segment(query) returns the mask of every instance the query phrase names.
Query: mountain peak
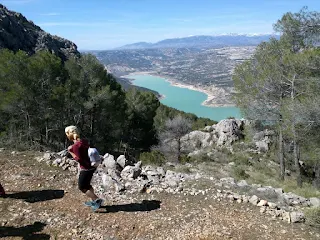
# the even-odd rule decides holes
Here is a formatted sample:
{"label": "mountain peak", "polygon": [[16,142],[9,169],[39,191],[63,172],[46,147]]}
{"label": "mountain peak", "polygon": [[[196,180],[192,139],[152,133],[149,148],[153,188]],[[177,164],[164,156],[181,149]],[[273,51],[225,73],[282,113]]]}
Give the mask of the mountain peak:
{"label": "mountain peak", "polygon": [[68,59],[69,57],[74,55],[79,56],[80,53],[78,52],[77,47],[74,43],[68,40],[64,39],[60,37],[51,35],[42,30],[39,26],[35,25],[33,22],[28,20],[20,13],[8,10],[4,5],[0,4],[0,48],[6,48],[11,50],[15,52],[19,50],[23,50],[29,54],[32,54],[38,51],[43,50],[47,50],[55,54],[64,60]]}

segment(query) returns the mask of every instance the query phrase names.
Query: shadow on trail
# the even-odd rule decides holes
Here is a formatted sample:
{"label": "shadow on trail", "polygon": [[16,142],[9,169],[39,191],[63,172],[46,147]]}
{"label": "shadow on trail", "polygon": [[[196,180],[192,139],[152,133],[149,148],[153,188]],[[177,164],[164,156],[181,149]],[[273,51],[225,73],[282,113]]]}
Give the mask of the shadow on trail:
{"label": "shadow on trail", "polygon": [[99,213],[113,213],[122,211],[125,212],[133,212],[146,211],[150,211],[155,210],[160,208],[161,201],[155,200],[144,200],[140,203],[135,203],[116,205],[106,206],[102,206],[99,211]]}
{"label": "shadow on trail", "polygon": [[46,224],[40,222],[36,222],[31,225],[27,225],[22,227],[8,227],[6,226],[0,227],[0,238],[11,237],[22,237],[23,240],[43,240],[50,239],[50,235],[46,234],[38,233],[36,233],[42,231],[46,225]]}
{"label": "shadow on trail", "polygon": [[62,198],[64,195],[64,190],[41,190],[37,191],[31,191],[19,192],[10,194],[6,194],[6,198],[21,199],[25,200],[27,202],[32,203],[45,201]]}

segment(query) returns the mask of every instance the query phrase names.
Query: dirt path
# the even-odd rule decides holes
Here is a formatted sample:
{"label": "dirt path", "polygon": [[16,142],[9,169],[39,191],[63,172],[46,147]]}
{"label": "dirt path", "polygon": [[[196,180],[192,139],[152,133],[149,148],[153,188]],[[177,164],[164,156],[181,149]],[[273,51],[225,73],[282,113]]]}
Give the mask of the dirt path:
{"label": "dirt path", "polygon": [[105,207],[100,209],[98,213],[93,213],[89,208],[84,206],[83,202],[87,200],[77,189],[75,175],[35,161],[33,153],[21,153],[15,156],[8,152],[0,152],[0,181],[6,189],[10,197],[0,200],[0,239],[7,239],[156,239],[290,239],[320,239],[319,230],[310,228],[303,224],[289,224],[277,219],[272,219],[266,215],[260,214],[259,209],[247,204],[232,203],[225,200],[220,201],[215,200],[209,195],[186,196],[182,194],[141,194],[128,197],[128,201],[114,202],[106,200]]}

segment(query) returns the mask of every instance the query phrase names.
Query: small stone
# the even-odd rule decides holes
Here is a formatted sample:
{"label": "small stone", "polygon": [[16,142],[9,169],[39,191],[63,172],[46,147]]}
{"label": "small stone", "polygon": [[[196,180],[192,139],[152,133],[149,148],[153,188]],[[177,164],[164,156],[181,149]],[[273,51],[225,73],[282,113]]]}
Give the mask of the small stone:
{"label": "small stone", "polygon": [[259,200],[259,198],[255,195],[253,195],[249,200],[250,203],[254,205],[257,205]]}
{"label": "small stone", "polygon": [[270,202],[268,202],[268,206],[272,209],[276,209],[277,208],[277,204]]}
{"label": "small stone", "polygon": [[235,200],[233,195],[228,195],[227,197],[228,199],[233,201],[234,200]]}
{"label": "small stone", "polygon": [[279,195],[280,195],[285,192],[283,190],[282,188],[275,188],[274,191]]}
{"label": "small stone", "polygon": [[267,208],[265,207],[267,206],[262,206],[260,209],[260,213],[265,213]]}
{"label": "small stone", "polygon": [[248,182],[247,184],[246,180],[240,180],[237,184],[237,186],[241,187],[245,187],[248,186]]}
{"label": "small stone", "polygon": [[154,192],[154,189],[150,188],[149,187],[146,191],[147,194],[150,194]]}
{"label": "small stone", "polygon": [[290,214],[291,222],[294,223],[300,223],[305,221],[305,217],[303,213],[301,212],[291,212]]}
{"label": "small stone", "polygon": [[234,194],[233,196],[235,200],[241,199],[241,196],[238,194]]}
{"label": "small stone", "polygon": [[243,203],[248,203],[249,202],[249,198],[247,196],[243,196],[245,197],[242,197]]}
{"label": "small stone", "polygon": [[268,202],[265,200],[260,200],[258,204],[257,205],[258,207],[265,206],[266,206]]}
{"label": "small stone", "polygon": [[283,220],[289,222],[287,223],[291,223],[291,219],[290,214],[289,212],[285,212],[282,214],[282,218]]}
{"label": "small stone", "polygon": [[313,197],[309,199],[311,206],[316,207],[320,207],[320,199],[315,197]]}

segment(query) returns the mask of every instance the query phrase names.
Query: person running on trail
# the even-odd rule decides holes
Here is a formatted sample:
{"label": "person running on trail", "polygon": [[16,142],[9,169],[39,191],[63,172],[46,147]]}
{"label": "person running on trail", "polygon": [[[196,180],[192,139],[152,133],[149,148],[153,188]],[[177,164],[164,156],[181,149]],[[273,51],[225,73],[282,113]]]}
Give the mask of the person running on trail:
{"label": "person running on trail", "polygon": [[76,126],[69,126],[65,128],[65,133],[68,139],[74,143],[74,144],[68,147],[68,151],[72,156],[80,165],[80,172],[78,180],[78,185],[79,189],[89,197],[92,201],[85,202],[85,205],[90,207],[95,211],[101,207],[103,200],[98,197],[95,193],[91,185],[91,180],[96,169],[96,168],[92,166],[89,158],[88,153],[89,144],[87,140],[81,139],[79,131]]}

